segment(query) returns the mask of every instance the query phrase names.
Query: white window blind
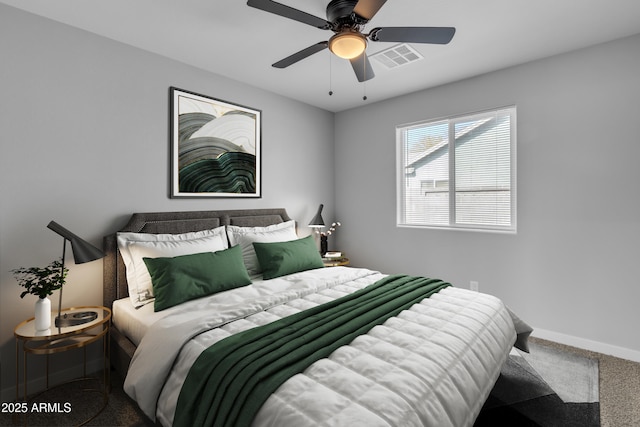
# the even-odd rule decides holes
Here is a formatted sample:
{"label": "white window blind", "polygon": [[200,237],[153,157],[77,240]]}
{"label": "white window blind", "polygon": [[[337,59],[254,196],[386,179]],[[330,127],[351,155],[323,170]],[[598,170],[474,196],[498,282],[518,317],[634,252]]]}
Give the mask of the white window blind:
{"label": "white window blind", "polygon": [[515,142],[516,108],[510,107],[469,115],[399,126],[397,130],[398,165],[398,225],[477,229],[516,232],[515,207]]}

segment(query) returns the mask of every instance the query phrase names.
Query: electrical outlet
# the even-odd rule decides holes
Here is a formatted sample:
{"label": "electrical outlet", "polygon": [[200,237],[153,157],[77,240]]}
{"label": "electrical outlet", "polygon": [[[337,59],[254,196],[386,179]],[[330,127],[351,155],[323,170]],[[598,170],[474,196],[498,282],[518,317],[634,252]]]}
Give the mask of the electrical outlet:
{"label": "electrical outlet", "polygon": [[470,281],[470,289],[473,291],[479,291],[479,283],[476,281]]}

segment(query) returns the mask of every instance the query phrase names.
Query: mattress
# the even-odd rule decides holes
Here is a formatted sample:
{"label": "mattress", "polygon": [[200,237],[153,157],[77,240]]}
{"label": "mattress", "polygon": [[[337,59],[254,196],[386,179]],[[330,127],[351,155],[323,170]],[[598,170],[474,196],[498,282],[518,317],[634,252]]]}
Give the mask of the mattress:
{"label": "mattress", "polygon": [[[256,426],[346,425],[389,426],[471,426],[493,386],[516,338],[514,326],[508,311],[498,298],[450,286],[378,326],[288,380],[267,400],[254,420]],[[114,314],[114,323],[128,326],[128,334],[138,334],[147,329],[134,356],[125,383],[125,390],[149,417],[162,425],[171,425],[181,387],[192,364],[204,349],[231,334],[264,324],[354,292],[384,277],[381,273],[363,269],[337,267],[307,271],[265,281],[256,281],[252,285],[183,304],[153,321],[146,310],[133,313],[126,309]],[[129,313],[128,321],[115,319],[121,313]]]}
{"label": "mattress", "polygon": [[171,313],[167,310],[158,312],[154,312],[153,303],[149,303],[139,308],[135,308],[132,304],[130,298],[128,297],[114,301],[112,309],[112,317],[114,326],[137,346],[148,329],[152,324]]}

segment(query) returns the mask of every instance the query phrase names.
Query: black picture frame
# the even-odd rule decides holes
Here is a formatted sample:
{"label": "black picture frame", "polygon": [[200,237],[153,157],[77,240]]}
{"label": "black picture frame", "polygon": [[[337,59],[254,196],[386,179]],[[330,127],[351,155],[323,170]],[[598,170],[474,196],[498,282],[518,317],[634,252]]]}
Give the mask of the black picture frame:
{"label": "black picture frame", "polygon": [[171,188],[170,198],[258,198],[262,197],[261,182],[261,111],[256,109],[236,104],[171,86],[170,91]]}

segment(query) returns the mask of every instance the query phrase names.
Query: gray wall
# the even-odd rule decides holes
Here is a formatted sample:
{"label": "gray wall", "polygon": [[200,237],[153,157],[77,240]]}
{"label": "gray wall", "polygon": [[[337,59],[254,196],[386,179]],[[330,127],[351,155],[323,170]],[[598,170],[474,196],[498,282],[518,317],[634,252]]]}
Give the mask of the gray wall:
{"label": "gray wall", "polygon": [[[640,300],[640,191],[640,140],[640,35],[535,62],[337,114],[335,121],[336,215],[344,225],[335,236],[338,245],[356,264],[393,273],[412,273],[448,279],[458,286],[468,288],[471,280],[479,281],[481,291],[497,295],[539,330],[537,334],[640,360],[640,312],[637,307]],[[518,235],[396,228],[395,125],[468,112],[517,104],[518,145],[517,149]]]}
{"label": "gray wall", "polygon": [[[0,5],[0,345],[2,402],[13,397],[15,354],[13,329],[21,321],[32,316],[36,296],[19,297],[20,290],[9,270],[22,266],[46,265],[61,255],[62,238],[46,228],[49,220],[54,220],[100,247],[103,235],[116,231],[132,212],[269,207],[286,207],[293,218],[299,221],[301,235],[311,232],[306,226],[321,202],[326,204],[325,216],[330,221],[334,205],[331,167],[333,156],[333,114],[316,108],[100,37]],[[263,195],[261,199],[172,200],[168,198],[169,156],[168,129],[170,85],[263,110],[262,142]],[[102,303],[102,261],[77,266],[68,258],[69,274],[63,305],[72,306]],[[34,365],[31,375],[37,377],[45,372]]]}

